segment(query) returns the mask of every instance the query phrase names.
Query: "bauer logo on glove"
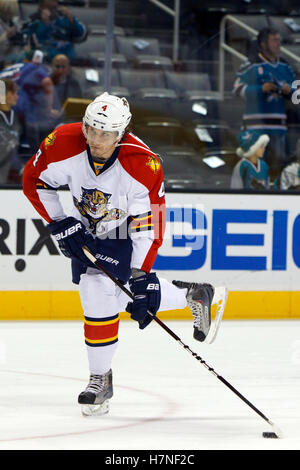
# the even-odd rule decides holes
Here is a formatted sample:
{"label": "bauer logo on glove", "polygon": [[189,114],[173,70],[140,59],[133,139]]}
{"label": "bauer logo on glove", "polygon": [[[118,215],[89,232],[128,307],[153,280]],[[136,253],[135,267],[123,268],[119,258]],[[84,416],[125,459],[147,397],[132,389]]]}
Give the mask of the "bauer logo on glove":
{"label": "bauer logo on glove", "polygon": [[160,286],[161,285],[157,284],[150,283],[149,285],[148,283],[147,290],[160,290]]}
{"label": "bauer logo on glove", "polygon": [[81,222],[78,222],[77,224],[67,229],[63,232],[54,235],[54,238],[58,241],[67,237],[71,235],[79,230],[83,228]]}
{"label": "bauer logo on glove", "polygon": [[132,319],[138,321],[140,330],[149,325],[160,306],[161,296],[160,283],[155,273],[146,273],[146,274],[136,278],[131,278],[129,281],[130,288],[134,296],[133,302],[127,303],[126,311],[130,313]]}
{"label": "bauer logo on glove", "polygon": [[94,251],[94,239],[92,235],[87,232],[85,226],[77,219],[73,217],[68,217],[59,221],[53,221],[48,226],[49,230],[57,241],[61,252],[65,256],[72,259],[76,259],[87,266],[92,266],[92,264],[84,254],[82,250],[82,246],[87,246],[92,251]]}

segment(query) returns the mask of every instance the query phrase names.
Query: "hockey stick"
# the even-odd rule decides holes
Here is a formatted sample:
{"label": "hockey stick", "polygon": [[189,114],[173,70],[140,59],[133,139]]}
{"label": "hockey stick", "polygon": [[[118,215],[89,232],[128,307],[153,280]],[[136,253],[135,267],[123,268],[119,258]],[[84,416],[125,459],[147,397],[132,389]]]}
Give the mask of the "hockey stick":
{"label": "hockey stick", "polygon": [[[154,316],[152,312],[148,311],[146,312],[153,317],[153,320],[157,323],[171,336],[186,350],[196,359],[210,372],[236,395],[253,410],[262,418],[272,427],[273,431],[272,433],[268,432],[263,432],[263,437],[273,438],[277,438],[282,437],[282,433],[280,429],[234,387],[225,379],[220,375],[201,358],[198,354],[191,350],[189,346],[182,342],[182,340],[164,323],[155,315]],[[119,281],[104,268],[101,264],[89,250],[86,246],[83,246],[83,252],[87,257],[98,269],[104,273],[133,301],[134,295]]]}

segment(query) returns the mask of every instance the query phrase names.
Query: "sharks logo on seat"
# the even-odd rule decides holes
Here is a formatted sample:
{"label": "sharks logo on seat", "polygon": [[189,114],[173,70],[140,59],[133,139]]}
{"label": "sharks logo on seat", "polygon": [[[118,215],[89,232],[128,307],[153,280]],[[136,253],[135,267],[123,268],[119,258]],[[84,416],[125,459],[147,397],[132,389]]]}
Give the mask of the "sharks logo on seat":
{"label": "sharks logo on seat", "polygon": [[88,219],[90,228],[92,233],[96,234],[96,227],[99,222],[107,222],[120,219],[126,216],[126,212],[122,209],[114,208],[108,209],[109,201],[111,197],[111,194],[103,192],[96,188],[92,189],[81,188],[82,190],[81,198],[80,202],[74,195],[73,200],[75,206],[79,211],[81,215]]}

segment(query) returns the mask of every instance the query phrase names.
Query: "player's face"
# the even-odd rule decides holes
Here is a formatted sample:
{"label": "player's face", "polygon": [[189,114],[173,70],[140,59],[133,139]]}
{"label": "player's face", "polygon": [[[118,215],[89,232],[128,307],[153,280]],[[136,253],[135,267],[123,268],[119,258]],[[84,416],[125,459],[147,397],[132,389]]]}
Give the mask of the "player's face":
{"label": "player's face", "polygon": [[103,159],[109,159],[115,149],[116,145],[118,141],[117,132],[112,132],[104,131],[90,127],[87,127],[87,142],[90,148],[92,156]]}

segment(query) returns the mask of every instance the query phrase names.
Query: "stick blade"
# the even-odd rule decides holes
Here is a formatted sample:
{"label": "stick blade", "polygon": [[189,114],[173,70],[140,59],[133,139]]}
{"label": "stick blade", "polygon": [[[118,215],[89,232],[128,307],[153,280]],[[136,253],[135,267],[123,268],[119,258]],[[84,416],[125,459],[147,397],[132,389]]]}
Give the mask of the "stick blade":
{"label": "stick blade", "polygon": [[222,286],[220,287],[216,287],[212,303],[217,305],[217,309],[215,318],[211,325],[209,332],[205,340],[205,343],[210,344],[216,339],[217,334],[220,327],[227,300],[228,295],[228,291],[226,287]]}
{"label": "stick blade", "polygon": [[278,438],[278,435],[276,433],[272,432],[263,432],[262,435],[264,438]]}
{"label": "stick blade", "polygon": [[279,427],[272,422],[270,420],[269,423],[271,425],[272,429],[272,431],[263,432],[262,435],[265,438],[269,438],[273,439],[282,438],[283,436],[283,434]]}

